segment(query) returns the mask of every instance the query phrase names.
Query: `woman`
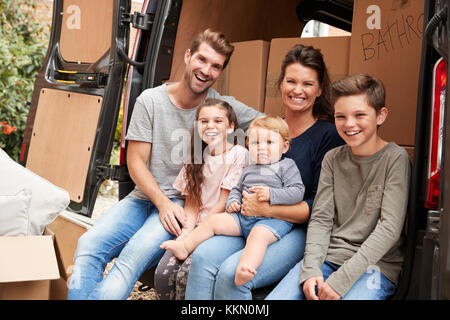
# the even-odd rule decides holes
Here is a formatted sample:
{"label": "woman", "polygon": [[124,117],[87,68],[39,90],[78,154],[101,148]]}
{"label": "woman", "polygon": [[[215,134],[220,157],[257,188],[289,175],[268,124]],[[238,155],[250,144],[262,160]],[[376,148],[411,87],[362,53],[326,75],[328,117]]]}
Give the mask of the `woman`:
{"label": "woman", "polygon": [[337,133],[333,121],[333,115],[330,103],[330,82],[327,70],[320,50],[302,45],[296,45],[288,52],[283,61],[278,86],[281,93],[291,140],[291,149],[284,155],[295,161],[300,171],[305,187],[304,201],[292,206],[270,206],[268,202],[260,202],[251,194],[244,192],[244,198],[242,214],[249,216],[263,216],[281,219],[297,224],[294,229],[279,241],[268,247],[265,257],[254,278],[242,286],[237,287],[234,283],[235,270],[245,244],[245,239],[238,237],[215,236],[201,244],[193,253],[186,291],[186,299],[252,299],[251,290],[270,285],[280,280],[303,256],[305,244],[306,227],[316,192],[323,156],[329,150],[344,143]]}

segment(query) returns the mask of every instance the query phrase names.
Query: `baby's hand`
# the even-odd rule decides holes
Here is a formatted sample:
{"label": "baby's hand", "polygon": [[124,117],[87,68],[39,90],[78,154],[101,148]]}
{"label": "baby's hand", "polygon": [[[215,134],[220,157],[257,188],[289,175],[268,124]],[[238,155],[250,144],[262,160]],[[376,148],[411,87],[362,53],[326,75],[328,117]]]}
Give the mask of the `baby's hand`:
{"label": "baby's hand", "polygon": [[270,201],[270,191],[269,187],[265,186],[254,186],[250,188],[250,191],[256,193],[258,201]]}
{"label": "baby's hand", "polygon": [[240,203],[236,201],[232,201],[227,208],[226,212],[227,211],[229,213],[235,212],[239,212],[241,208],[241,204]]}

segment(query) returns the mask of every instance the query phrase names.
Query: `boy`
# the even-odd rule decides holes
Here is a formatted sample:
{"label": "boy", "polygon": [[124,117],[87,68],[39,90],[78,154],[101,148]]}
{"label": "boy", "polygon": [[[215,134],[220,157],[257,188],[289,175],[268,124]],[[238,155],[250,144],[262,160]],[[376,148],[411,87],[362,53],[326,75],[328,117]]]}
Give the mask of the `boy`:
{"label": "boy", "polygon": [[210,215],[195,229],[183,239],[167,241],[162,244],[161,248],[171,250],[177,258],[183,260],[202,242],[215,235],[243,236],[247,238],[247,242],[236,270],[235,281],[236,286],[242,286],[253,278],[264,257],[267,246],[281,238],[291,230],[292,224],[286,221],[276,219],[253,217],[248,217],[240,214],[242,199],[242,192],[253,186],[260,201],[270,201],[270,204],[282,204],[289,205],[298,203],[303,199],[304,188],[299,171],[294,161],[288,158],[281,160],[282,154],[289,150],[289,129],[285,121],[278,117],[267,116],[253,120],[248,131],[248,143],[252,164],[245,168],[240,179],[237,184],[231,191],[226,204],[226,213]]}
{"label": "boy", "polygon": [[[410,171],[410,164],[407,152],[393,142],[387,142],[378,136],[377,129],[385,121],[388,111],[385,105],[385,91],[382,83],[368,75],[354,75],[345,78],[333,84],[332,88],[335,113],[335,122],[338,133],[345,140],[346,145],[330,150],[324,157],[318,189],[308,228],[304,259],[292,269],[268,297],[268,299],[312,299],[316,300],[333,299],[385,299],[394,293],[403,261],[402,242],[402,232],[407,206]],[[298,286],[294,291],[292,286]]]}

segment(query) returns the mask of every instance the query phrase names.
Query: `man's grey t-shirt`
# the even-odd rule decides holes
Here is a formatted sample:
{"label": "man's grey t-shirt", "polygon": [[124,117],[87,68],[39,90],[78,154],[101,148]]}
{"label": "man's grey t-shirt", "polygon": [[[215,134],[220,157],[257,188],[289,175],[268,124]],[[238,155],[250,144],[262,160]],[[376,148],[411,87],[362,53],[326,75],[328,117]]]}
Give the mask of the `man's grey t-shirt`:
{"label": "man's grey t-shirt", "polygon": [[[143,91],[136,101],[126,137],[127,140],[140,141],[152,143],[151,154],[147,166],[161,189],[169,197],[182,197],[179,192],[172,185],[183,165],[184,158],[188,152],[194,125],[197,107],[192,109],[182,109],[174,105],[170,99],[167,90],[167,83],[163,85]],[[210,88],[207,93],[207,98],[215,98],[228,102],[233,108],[237,116],[239,126],[246,131],[252,119],[264,115],[249,107],[230,96],[221,96],[214,90]],[[137,198],[148,200],[150,199],[136,186],[130,195]]]}

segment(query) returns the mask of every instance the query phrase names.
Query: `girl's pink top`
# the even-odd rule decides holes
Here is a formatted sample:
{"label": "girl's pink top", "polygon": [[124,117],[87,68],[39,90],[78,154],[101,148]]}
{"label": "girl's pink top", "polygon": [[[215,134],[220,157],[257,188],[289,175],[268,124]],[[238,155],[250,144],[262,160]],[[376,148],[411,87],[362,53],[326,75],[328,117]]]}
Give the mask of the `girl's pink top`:
{"label": "girl's pink top", "polygon": [[[203,167],[204,181],[202,187],[202,197],[203,209],[200,211],[197,222],[198,223],[203,219],[211,208],[218,202],[221,189],[231,190],[237,183],[241,175],[243,169],[248,165],[249,159],[248,150],[242,146],[236,145],[226,152],[226,153],[215,156],[207,155],[205,159],[205,164]],[[185,168],[183,167],[173,184],[174,188],[180,191],[182,195],[186,195],[185,191],[186,185]]]}

